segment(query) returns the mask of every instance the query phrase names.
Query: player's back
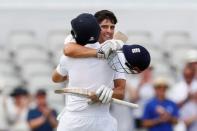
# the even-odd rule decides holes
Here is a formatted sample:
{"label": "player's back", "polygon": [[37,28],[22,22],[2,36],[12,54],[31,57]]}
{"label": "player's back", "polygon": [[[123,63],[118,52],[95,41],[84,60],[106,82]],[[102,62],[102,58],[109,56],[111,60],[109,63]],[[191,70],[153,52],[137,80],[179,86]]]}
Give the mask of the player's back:
{"label": "player's back", "polygon": [[[63,64],[68,71],[69,81],[69,87],[76,87],[85,88],[93,90],[97,90],[96,89],[103,84],[108,86],[112,84],[112,81],[114,76],[114,72],[110,67],[107,62],[107,60],[94,58],[73,58],[65,56],[61,56],[65,58],[63,58]],[[92,48],[98,48],[96,47],[100,45],[97,43],[93,44],[89,44],[88,46]]]}
{"label": "player's back", "polygon": [[[62,56],[61,61],[62,65],[64,65],[68,72],[69,80],[68,88],[83,88],[95,91],[102,85],[105,85],[110,87],[108,88],[112,88],[114,75],[115,72],[110,68],[106,60],[99,59],[95,58],[73,58],[65,56]],[[92,112],[96,112],[99,111],[100,113],[107,112],[108,112],[109,104],[97,104],[91,105],[91,106],[87,104],[87,100],[86,98],[82,98],[80,97],[67,95],[66,106],[67,104],[67,109],[70,111],[80,111],[84,110],[84,112],[86,112],[85,110],[92,110]],[[94,44],[90,46],[94,46],[91,48],[95,48],[100,45],[98,45]]]}
{"label": "player's back", "polygon": [[95,90],[102,84],[109,86],[112,83],[114,71],[109,67],[106,60],[102,60],[94,58],[82,58],[78,59],[68,58],[69,69],[68,73],[69,77],[69,86],[72,87],[76,87],[87,88],[93,90]]}

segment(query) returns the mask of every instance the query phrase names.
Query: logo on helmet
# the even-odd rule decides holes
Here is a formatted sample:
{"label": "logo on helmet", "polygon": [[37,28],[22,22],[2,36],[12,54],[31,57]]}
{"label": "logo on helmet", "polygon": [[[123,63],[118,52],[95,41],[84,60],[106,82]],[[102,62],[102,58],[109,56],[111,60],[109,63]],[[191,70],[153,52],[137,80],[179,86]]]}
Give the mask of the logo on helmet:
{"label": "logo on helmet", "polygon": [[90,37],[89,41],[95,41],[95,38],[94,37]]}
{"label": "logo on helmet", "polygon": [[134,48],[133,50],[132,48],[132,53],[140,53],[140,49],[138,48]]}

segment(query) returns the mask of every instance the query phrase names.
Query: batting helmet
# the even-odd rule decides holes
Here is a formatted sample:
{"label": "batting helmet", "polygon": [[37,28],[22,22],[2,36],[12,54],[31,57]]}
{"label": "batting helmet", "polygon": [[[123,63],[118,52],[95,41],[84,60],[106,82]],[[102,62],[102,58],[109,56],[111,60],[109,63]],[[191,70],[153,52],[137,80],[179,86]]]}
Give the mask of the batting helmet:
{"label": "batting helmet", "polygon": [[122,50],[119,50],[112,53],[111,54],[108,58],[108,62],[111,67],[116,71],[126,73],[133,74],[137,74],[143,71],[149,66],[151,59],[149,52],[143,46],[139,45],[123,45]]}
{"label": "batting helmet", "polygon": [[99,25],[95,17],[91,14],[85,13],[83,13],[76,17],[77,18],[72,19],[71,24],[72,28],[71,33],[74,38],[78,44],[84,45],[88,43],[88,44],[97,42],[99,37],[100,32],[101,30]]}
{"label": "batting helmet", "polygon": [[150,59],[150,55],[149,53],[143,46],[139,45],[124,45],[122,51],[123,49],[123,52],[125,56],[127,62],[125,63],[130,69],[139,70],[138,72],[142,72],[143,71],[149,66],[151,58]]}

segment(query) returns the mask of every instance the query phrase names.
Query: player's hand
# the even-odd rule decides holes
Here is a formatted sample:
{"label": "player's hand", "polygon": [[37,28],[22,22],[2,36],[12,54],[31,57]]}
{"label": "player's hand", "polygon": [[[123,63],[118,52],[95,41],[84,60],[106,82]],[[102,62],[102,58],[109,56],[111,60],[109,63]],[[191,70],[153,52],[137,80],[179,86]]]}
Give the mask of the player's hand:
{"label": "player's hand", "polygon": [[101,46],[97,51],[97,57],[100,58],[107,59],[112,51],[120,50],[124,44],[121,40],[108,40],[104,42],[104,44],[103,42]]}
{"label": "player's hand", "polygon": [[114,91],[110,88],[104,85],[101,86],[97,89],[96,94],[100,101],[104,104],[106,104],[110,102],[112,98],[113,92]]}
{"label": "player's hand", "polygon": [[[115,40],[116,39],[108,40],[103,43],[103,46],[106,46],[107,47],[109,46],[111,48],[112,51],[119,50],[123,47],[124,44],[123,41],[120,40]],[[104,47],[103,48],[104,48]]]}

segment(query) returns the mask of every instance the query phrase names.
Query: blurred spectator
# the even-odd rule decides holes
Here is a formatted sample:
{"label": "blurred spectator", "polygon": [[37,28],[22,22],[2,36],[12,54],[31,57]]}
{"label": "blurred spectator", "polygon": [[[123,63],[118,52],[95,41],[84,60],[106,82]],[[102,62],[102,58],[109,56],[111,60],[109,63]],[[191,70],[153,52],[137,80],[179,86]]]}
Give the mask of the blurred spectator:
{"label": "blurred spectator", "polygon": [[187,128],[187,131],[197,131],[197,86],[194,88],[192,88],[191,93],[191,97],[187,103],[185,104],[181,110],[181,118],[184,122]]}
{"label": "blurred spectator", "polygon": [[47,95],[45,90],[39,89],[41,90],[38,90],[35,97],[36,101],[36,105],[37,104],[35,108],[30,110],[28,114],[28,122],[31,129],[31,131],[52,131],[56,128],[57,124],[57,122],[56,118],[57,114],[55,110],[51,109],[48,105],[47,100]]}
{"label": "blurred spectator", "polygon": [[174,87],[169,91],[169,98],[178,104],[179,107],[183,107],[181,106],[188,100],[190,92],[190,89],[194,87],[195,86],[197,86],[197,82],[195,78],[195,70],[194,66],[190,63],[186,64],[183,70],[183,78],[180,82],[176,83]]}
{"label": "blurred spectator", "polygon": [[178,109],[175,103],[170,100],[169,101],[166,97],[166,91],[168,87],[168,85],[167,81],[163,78],[158,78],[154,81],[155,97],[148,102],[145,108],[144,112],[142,125],[147,128],[148,128],[149,131],[173,131],[173,125],[177,123],[178,119]]}
{"label": "blurred spectator", "polygon": [[197,50],[193,49],[195,50],[191,50],[187,52],[186,57],[186,62],[189,63],[190,63],[194,66],[195,70],[195,76],[197,80]]}
{"label": "blurred spectator", "polygon": [[[149,99],[154,96],[154,90],[152,84],[152,80],[153,76],[152,78],[153,67],[151,66],[141,73],[140,80],[137,86],[137,88],[135,92],[136,92],[132,99],[135,101],[147,101],[147,99]],[[150,93],[147,93],[148,92]]]}
{"label": "blurred spectator", "polygon": [[12,131],[29,131],[29,128],[26,120],[27,118],[29,99],[29,95],[26,89],[25,89],[21,87],[16,87],[18,88],[15,88],[11,94],[11,95],[13,98],[13,104],[7,105],[7,113],[8,119],[11,125],[10,127]]}
{"label": "blurred spectator", "polygon": [[138,84],[136,89],[135,89],[132,97],[132,101],[138,104],[139,104],[139,108],[138,109],[134,109],[133,112],[134,117],[135,125],[136,128],[140,128],[142,127],[141,124],[141,118],[143,114],[144,106],[149,100],[149,99],[153,97],[155,93],[154,94],[154,89],[152,85],[153,72],[153,68],[152,66],[150,67],[143,72],[141,73],[140,80]]}
{"label": "blurred spectator", "polygon": [[8,123],[6,113],[7,112],[6,109],[6,105],[7,99],[3,92],[3,90],[4,86],[2,81],[0,81],[0,123],[1,121],[0,127],[0,131],[7,131],[8,129]]}

